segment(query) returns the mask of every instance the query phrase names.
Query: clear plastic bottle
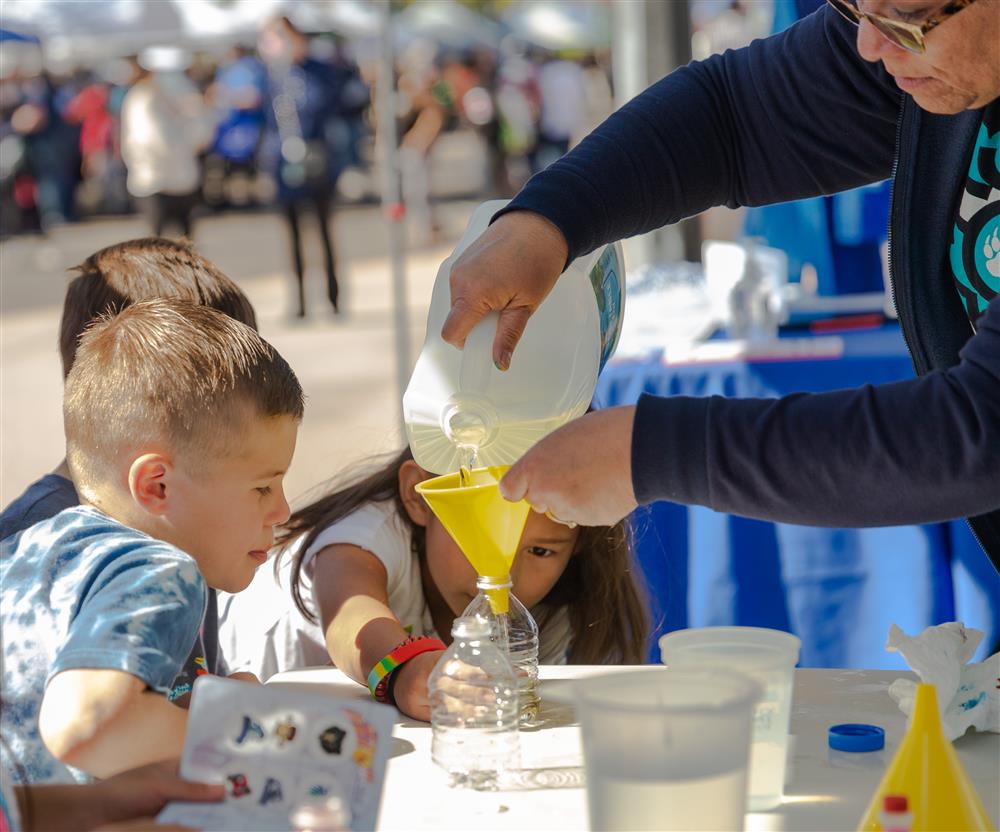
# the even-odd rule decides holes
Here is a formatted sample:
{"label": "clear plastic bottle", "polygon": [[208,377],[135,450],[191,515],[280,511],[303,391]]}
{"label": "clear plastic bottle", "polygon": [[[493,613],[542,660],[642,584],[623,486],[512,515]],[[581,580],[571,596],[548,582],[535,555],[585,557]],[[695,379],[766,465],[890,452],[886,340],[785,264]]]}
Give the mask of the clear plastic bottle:
{"label": "clear plastic bottle", "polygon": [[518,703],[515,675],[509,659],[490,639],[491,625],[485,618],[461,617],[455,620],[452,631],[453,641],[431,673],[428,682],[431,710],[432,742],[432,760],[449,774],[451,786],[464,786],[479,790],[496,790],[504,773],[519,768]]}
{"label": "clear plastic bottle", "polygon": [[476,209],[463,236],[452,255],[441,264],[432,293],[424,344],[403,398],[404,421],[409,445],[419,466],[438,475],[457,471],[476,452],[478,466],[511,465],[542,437],[585,412],[591,401],[598,375],[617,344],[624,313],[624,266],[621,244],[605,246],[573,260],[529,321],[507,372],[500,371],[493,365],[492,346],[499,315],[489,314],[472,329],[461,351],[444,342],[439,333],[450,308],[450,271],[455,260],[486,229],[493,215],[507,204],[502,199],[484,203]]}
{"label": "clear plastic bottle", "polygon": [[529,726],[537,720],[540,699],[537,692],[539,637],[538,626],[530,612],[512,593],[508,594],[508,609],[506,613],[495,613],[487,595],[488,591],[511,586],[511,580],[502,581],[480,576],[476,584],[480,591],[463,613],[463,617],[476,616],[484,618],[490,623],[492,640],[507,654],[516,674],[519,706],[519,722]]}

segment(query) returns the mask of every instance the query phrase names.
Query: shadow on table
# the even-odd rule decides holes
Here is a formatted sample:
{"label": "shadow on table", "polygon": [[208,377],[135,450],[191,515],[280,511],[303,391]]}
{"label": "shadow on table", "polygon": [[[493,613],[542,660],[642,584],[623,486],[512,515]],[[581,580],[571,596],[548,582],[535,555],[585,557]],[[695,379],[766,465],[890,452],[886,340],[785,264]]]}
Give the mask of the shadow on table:
{"label": "shadow on table", "polygon": [[415,746],[409,741],[396,737],[392,737],[389,753],[389,759],[400,757],[415,751]]}

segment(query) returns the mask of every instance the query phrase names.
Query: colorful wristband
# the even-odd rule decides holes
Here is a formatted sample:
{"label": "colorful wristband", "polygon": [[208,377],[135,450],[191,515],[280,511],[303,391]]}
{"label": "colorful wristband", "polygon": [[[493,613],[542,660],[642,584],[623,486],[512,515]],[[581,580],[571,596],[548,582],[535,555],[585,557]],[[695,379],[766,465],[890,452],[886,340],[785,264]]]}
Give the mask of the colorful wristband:
{"label": "colorful wristband", "polygon": [[388,685],[391,674],[407,661],[422,653],[446,649],[446,645],[438,639],[426,636],[417,636],[408,638],[375,664],[368,676],[367,682],[372,695],[377,701],[388,704],[393,704],[388,695]]}

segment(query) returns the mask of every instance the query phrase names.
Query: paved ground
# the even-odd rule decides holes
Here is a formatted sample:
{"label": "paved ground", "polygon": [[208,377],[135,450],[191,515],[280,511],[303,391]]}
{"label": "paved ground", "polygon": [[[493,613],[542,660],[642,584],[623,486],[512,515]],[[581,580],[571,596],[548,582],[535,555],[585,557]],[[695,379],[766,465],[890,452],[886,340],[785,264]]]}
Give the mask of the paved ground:
{"label": "paved ground", "polygon": [[[275,345],[295,369],[309,398],[294,462],[287,480],[287,492],[292,500],[367,454],[396,450],[402,446],[399,397],[395,377],[391,277],[387,255],[388,235],[376,206],[346,208],[334,219],[344,313],[335,319],[325,303],[318,241],[306,227],[306,262],[315,264],[307,276],[312,313],[304,323],[290,318],[292,281],[285,232],[277,218],[267,213],[234,214],[206,217],[196,228],[196,246],[242,286],[255,306],[263,336]],[[138,217],[94,221],[58,229],[47,239],[23,236],[0,244],[0,505],[6,505],[32,480],[54,467],[63,456],[61,413],[61,377],[56,341],[67,269],[105,245],[146,234],[146,227]],[[440,204],[441,243],[411,252],[408,259],[408,306],[413,359],[422,343],[430,292],[439,264],[449,254],[477,201],[459,200]]]}

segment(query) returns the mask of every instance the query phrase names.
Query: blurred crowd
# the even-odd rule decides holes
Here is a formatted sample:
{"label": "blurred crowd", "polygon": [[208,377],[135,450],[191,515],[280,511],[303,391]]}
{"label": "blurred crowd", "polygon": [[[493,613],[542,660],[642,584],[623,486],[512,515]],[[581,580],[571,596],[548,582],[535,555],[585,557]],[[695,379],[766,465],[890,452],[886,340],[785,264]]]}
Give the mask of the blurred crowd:
{"label": "blurred crowd", "polygon": [[[41,231],[96,214],[143,211],[152,233],[192,235],[196,217],[206,210],[274,205],[285,215],[292,237],[295,266],[302,271],[297,228],[304,209],[328,217],[337,198],[350,201],[376,197],[374,107],[378,57],[339,36],[302,32],[286,18],[276,18],[262,27],[255,43],[234,45],[225,56],[193,54],[174,46],[148,47],[137,54],[62,74],[17,66],[0,78],[0,236]],[[530,175],[555,160],[611,111],[610,59],[606,52],[552,52],[508,38],[498,48],[444,48],[426,39],[412,40],[397,53],[397,112],[402,190],[414,238],[429,242],[436,236],[429,157],[444,132],[470,130],[482,145],[488,195],[511,196]],[[337,306],[333,246],[325,229],[322,238],[332,304]]]}

